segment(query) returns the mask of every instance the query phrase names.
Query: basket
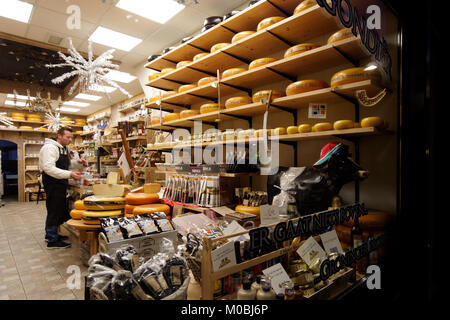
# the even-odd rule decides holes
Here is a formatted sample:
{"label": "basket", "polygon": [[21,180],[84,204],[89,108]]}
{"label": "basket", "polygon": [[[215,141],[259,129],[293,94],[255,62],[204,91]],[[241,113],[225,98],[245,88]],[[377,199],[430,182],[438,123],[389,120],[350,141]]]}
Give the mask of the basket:
{"label": "basket", "polygon": [[187,292],[190,281],[190,277],[188,272],[187,275],[183,283],[178,289],[178,290],[166,297],[161,299],[162,300],[187,300]]}
{"label": "basket", "polygon": [[201,266],[202,262],[197,253],[198,249],[199,249],[200,243],[199,239],[192,233],[187,233],[187,242],[186,247],[187,249],[184,255],[185,261],[186,259],[187,264],[193,275],[195,280],[200,283],[201,281]]}

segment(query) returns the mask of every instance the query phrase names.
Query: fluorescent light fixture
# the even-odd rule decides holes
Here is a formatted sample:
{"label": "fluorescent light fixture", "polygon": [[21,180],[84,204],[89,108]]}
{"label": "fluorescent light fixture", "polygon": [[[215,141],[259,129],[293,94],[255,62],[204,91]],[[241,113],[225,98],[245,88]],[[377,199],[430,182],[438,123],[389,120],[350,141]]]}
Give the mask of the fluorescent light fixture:
{"label": "fluorescent light fixture", "polygon": [[68,112],[76,112],[80,110],[81,109],[75,108],[66,107],[62,107],[58,110]]}
{"label": "fluorescent light fixture", "polygon": [[[28,96],[20,95],[16,95],[16,98],[20,100],[28,100]],[[14,94],[7,94],[7,98],[15,99],[14,98]],[[30,100],[34,100],[36,99],[35,97],[31,97],[30,95]]]}
{"label": "fluorescent light fixture", "polygon": [[89,86],[89,90],[95,91],[102,92],[110,93],[116,90],[116,88],[107,86],[104,86],[93,84]]}
{"label": "fluorescent light fixture", "polygon": [[118,71],[114,70],[112,70],[108,72],[104,77],[111,80],[120,82],[125,83],[129,83],[137,78],[137,77],[132,75],[128,73]]}
{"label": "fluorescent light fixture", "polygon": [[29,22],[33,8],[32,4],[26,2],[15,0],[0,0],[0,16],[11,19],[21,22],[25,23],[29,23]]}
{"label": "fluorescent light fixture", "polygon": [[99,96],[92,95],[81,93],[76,96],[75,95],[75,99],[80,99],[84,100],[97,101],[101,99],[103,97]]}
{"label": "fluorescent light fixture", "polygon": [[142,40],[119,32],[99,26],[89,38],[89,40],[103,45],[129,52],[137,45],[142,42]]}
{"label": "fluorescent light fixture", "polygon": [[80,107],[86,107],[90,105],[89,103],[73,101],[66,101],[68,102],[64,102],[63,105],[73,106]]}
{"label": "fluorescent light fixture", "polygon": [[144,0],[146,1],[138,0],[120,0],[116,5],[117,7],[148,19],[162,24],[166,23],[169,20],[185,8],[185,6],[176,2],[172,0]]}
{"label": "fluorescent light fixture", "polygon": [[10,100],[6,100],[4,103],[5,105],[18,106],[25,106],[26,104],[26,103],[21,101],[17,101],[15,105],[14,101]]}

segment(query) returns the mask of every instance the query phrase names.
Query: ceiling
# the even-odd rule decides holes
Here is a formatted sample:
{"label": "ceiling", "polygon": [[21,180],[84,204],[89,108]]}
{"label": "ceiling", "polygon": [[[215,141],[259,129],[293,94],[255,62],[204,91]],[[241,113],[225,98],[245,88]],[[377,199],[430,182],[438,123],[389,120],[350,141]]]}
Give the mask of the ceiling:
{"label": "ceiling", "polygon": [[[179,43],[181,39],[198,32],[203,27],[203,22],[206,17],[217,15],[221,16],[240,6],[250,2],[246,0],[198,0],[199,4],[194,4],[194,1],[186,1],[187,7],[163,25],[115,7],[116,0],[21,0],[35,5],[29,23],[24,23],[9,19],[0,17],[0,32],[48,44],[51,36],[63,38],[58,46],[68,48],[68,42],[67,37],[71,38],[76,49],[81,52],[88,52],[88,39],[99,25],[144,40],[129,52],[116,49],[114,53],[114,60],[120,61],[120,70],[134,74],[136,69],[143,68],[148,56],[159,53],[165,48]],[[82,109],[77,113],[87,115],[107,106],[124,101],[127,97],[117,90],[96,102],[91,102],[89,107]],[[69,6],[75,4],[81,8],[81,24],[80,29],[69,30],[66,25],[69,14],[65,12]],[[137,79],[129,84],[117,83],[133,95],[143,92],[141,85]],[[93,42],[93,53],[98,56],[110,48]],[[4,99],[4,95],[0,93],[0,106]],[[48,76],[44,75],[38,78],[48,79]]]}

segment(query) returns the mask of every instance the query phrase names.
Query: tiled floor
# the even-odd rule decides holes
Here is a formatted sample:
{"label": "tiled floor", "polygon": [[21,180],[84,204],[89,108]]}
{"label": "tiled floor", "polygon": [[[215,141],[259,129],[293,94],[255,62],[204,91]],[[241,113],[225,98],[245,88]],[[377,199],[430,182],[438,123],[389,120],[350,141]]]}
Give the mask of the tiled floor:
{"label": "tiled floor", "polygon": [[[0,208],[0,300],[84,300],[84,277],[87,273],[87,269],[80,261],[80,247],[78,239],[65,229],[61,227],[61,233],[69,236],[73,247],[66,249],[47,250],[46,246],[44,229],[46,216],[45,201],[36,205],[36,202],[28,203],[19,203],[15,201],[5,200],[6,205]],[[71,289],[75,277],[73,272],[67,272],[67,268],[72,265],[78,266],[81,273],[80,282],[80,289]]]}

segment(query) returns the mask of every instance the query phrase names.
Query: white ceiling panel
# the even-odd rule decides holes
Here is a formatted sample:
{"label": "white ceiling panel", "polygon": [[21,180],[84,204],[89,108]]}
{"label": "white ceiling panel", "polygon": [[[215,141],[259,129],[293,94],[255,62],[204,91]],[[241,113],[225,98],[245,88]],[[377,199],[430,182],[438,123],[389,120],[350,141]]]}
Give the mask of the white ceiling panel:
{"label": "white ceiling panel", "polygon": [[133,53],[129,53],[121,58],[120,60],[124,65],[128,65],[129,66],[134,67],[138,64],[147,59],[147,56]]}
{"label": "white ceiling panel", "polygon": [[192,8],[206,15],[204,17],[211,16],[223,16],[237,7],[250,1],[246,0],[229,0],[225,1],[221,0],[209,0],[205,1],[200,1],[200,5],[193,5]]}
{"label": "white ceiling panel", "polygon": [[[50,30],[40,27],[31,25],[26,34],[26,38],[46,43],[48,43],[49,36],[52,35],[57,36],[63,38],[62,42],[61,42],[60,46],[68,48],[69,44],[69,43],[68,39],[69,35],[52,30]],[[73,44],[76,48],[82,44],[83,40],[75,37],[74,36],[70,36],[72,39]]]}
{"label": "white ceiling panel", "polygon": [[2,17],[0,17],[0,31],[18,36],[25,37],[28,26],[28,24]]}
{"label": "white ceiling panel", "polygon": [[[115,49],[115,50],[112,55],[113,55],[113,60],[121,60],[121,58],[125,55],[129,53],[118,49],[117,49],[109,47],[93,42],[92,43],[92,48],[94,55],[98,56],[111,49]],[[77,50],[83,52],[88,53],[88,40],[85,40],[81,45],[77,47]]]}

